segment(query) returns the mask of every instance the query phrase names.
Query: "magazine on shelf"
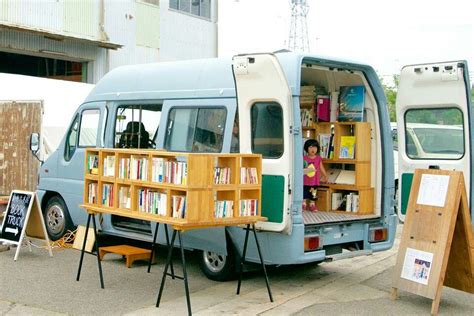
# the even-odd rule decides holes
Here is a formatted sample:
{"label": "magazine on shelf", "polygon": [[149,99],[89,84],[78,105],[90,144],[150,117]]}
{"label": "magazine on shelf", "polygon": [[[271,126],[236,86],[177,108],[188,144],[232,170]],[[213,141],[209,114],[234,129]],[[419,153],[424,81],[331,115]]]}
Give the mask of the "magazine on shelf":
{"label": "magazine on shelf", "polygon": [[326,171],[327,175],[327,183],[336,183],[337,178],[339,175],[341,171],[341,169],[334,168],[330,168]]}
{"label": "magazine on shelf", "polygon": [[355,183],[355,171],[353,170],[341,170],[339,174],[336,179],[336,184],[341,184],[354,185]]}
{"label": "magazine on shelf", "polygon": [[355,147],[356,137],[354,136],[341,136],[340,141],[340,147],[339,158],[342,159],[354,159],[355,157]]}
{"label": "magazine on shelf", "polygon": [[365,97],[365,86],[340,86],[339,102],[339,106],[338,121],[344,121],[359,122],[363,121],[363,116]]}

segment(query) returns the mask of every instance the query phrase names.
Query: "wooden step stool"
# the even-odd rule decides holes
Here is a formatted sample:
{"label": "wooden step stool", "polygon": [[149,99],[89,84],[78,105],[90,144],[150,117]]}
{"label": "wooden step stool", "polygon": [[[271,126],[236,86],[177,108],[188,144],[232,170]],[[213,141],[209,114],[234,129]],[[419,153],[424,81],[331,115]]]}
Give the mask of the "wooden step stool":
{"label": "wooden step stool", "polygon": [[[151,250],[132,246],[128,245],[115,245],[117,246],[99,247],[99,257],[101,261],[105,255],[105,254],[109,253],[113,253],[121,255],[126,258],[126,267],[129,269],[135,260],[150,260]],[[156,263],[154,257],[152,263]]]}

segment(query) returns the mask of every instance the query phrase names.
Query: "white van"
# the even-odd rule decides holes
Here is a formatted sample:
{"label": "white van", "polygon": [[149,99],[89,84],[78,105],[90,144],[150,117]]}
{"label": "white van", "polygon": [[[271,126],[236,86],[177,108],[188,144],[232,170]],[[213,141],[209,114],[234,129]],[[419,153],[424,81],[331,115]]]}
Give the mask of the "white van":
{"label": "white van", "polygon": [[[77,206],[83,202],[84,174],[84,149],[88,147],[111,148],[130,146],[121,137],[131,127],[137,136],[136,147],[156,148],[171,151],[230,152],[235,148],[242,153],[258,153],[262,155],[262,214],[269,220],[257,224],[259,238],[266,264],[276,265],[314,263],[370,254],[392,248],[394,242],[397,220],[394,210],[394,184],[392,142],[386,100],[376,72],[368,65],[301,54],[282,52],[274,54],[252,54],[223,58],[128,66],[114,69],[99,82],[73,116],[71,123],[57,151],[50,156],[41,167],[38,193],[45,215],[47,227],[52,239],[57,239],[71,226],[86,223],[86,212]],[[359,126],[364,129],[357,138],[361,147],[355,159],[326,159],[323,163],[329,168],[335,165],[356,173],[356,184],[326,184],[323,198],[329,206],[332,192],[353,196],[359,194],[363,212],[330,211],[309,212],[302,209],[303,193],[303,139],[308,131],[301,121],[302,102],[302,86],[316,86],[335,97],[343,86],[363,86],[365,100],[363,111],[364,122],[359,124],[331,122],[322,124],[328,133],[335,130],[336,147],[342,136],[359,133]],[[220,280],[230,277],[234,271],[234,259],[240,256],[244,230],[239,226],[186,232],[183,242],[186,248],[200,250],[203,271],[210,278]],[[112,215],[104,215],[99,222],[103,233],[150,241],[156,224]],[[258,255],[254,243],[250,243],[247,258],[258,263]],[[232,145],[234,123],[239,127],[238,147]],[[157,240],[165,244],[165,235],[162,229]],[[318,127],[309,132],[318,133]]]}

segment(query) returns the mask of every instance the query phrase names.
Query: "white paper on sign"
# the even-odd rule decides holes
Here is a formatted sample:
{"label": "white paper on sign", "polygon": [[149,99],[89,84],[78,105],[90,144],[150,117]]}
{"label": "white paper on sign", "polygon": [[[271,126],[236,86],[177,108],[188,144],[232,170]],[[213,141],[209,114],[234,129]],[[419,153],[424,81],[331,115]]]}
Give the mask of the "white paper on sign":
{"label": "white paper on sign", "polygon": [[410,248],[407,248],[404,261],[401,277],[408,280],[426,285],[428,284],[430,272],[432,267],[433,261],[433,253],[426,252]]}
{"label": "white paper on sign", "polygon": [[450,177],[447,175],[443,175],[423,174],[421,180],[419,191],[417,199],[417,204],[429,205],[431,206],[444,207],[448,188],[449,181]]}

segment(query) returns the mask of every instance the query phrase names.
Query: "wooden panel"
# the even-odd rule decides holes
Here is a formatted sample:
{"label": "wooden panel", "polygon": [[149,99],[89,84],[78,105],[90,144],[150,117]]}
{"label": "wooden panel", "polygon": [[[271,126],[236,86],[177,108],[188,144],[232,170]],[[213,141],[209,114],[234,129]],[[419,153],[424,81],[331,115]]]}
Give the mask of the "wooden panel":
{"label": "wooden panel", "polygon": [[[446,253],[451,245],[452,235],[456,221],[456,216],[458,212],[462,188],[459,185],[462,174],[459,172],[450,172],[449,187],[444,207],[441,207],[417,204],[417,200],[422,176],[421,170],[416,170],[410,195],[408,210],[406,218],[396,266],[394,272],[394,287],[400,289],[422,296],[435,299],[437,293],[442,286],[447,264],[447,260]],[[402,278],[401,275],[407,250],[407,248],[418,250],[433,254],[433,258],[427,285]],[[446,175],[447,171],[435,170],[430,170],[429,173],[437,175]],[[422,172],[428,172],[426,169]]]}
{"label": "wooden panel", "polygon": [[0,168],[1,172],[0,181],[0,194],[8,194],[14,189],[32,191],[36,190],[38,176],[37,176],[40,163],[33,155],[29,148],[29,138],[32,133],[41,133],[42,113],[42,104],[39,100],[29,102],[0,102]]}

